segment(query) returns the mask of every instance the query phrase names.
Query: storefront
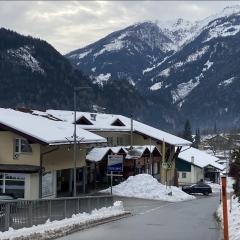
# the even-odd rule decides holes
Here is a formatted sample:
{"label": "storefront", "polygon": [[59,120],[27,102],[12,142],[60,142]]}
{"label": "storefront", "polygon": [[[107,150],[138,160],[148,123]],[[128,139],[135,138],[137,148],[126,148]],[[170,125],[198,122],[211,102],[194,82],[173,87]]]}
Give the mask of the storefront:
{"label": "storefront", "polygon": [[24,165],[4,164],[0,164],[0,193],[4,193],[11,194],[15,197],[17,198],[32,199],[37,199],[39,196],[39,166]]}

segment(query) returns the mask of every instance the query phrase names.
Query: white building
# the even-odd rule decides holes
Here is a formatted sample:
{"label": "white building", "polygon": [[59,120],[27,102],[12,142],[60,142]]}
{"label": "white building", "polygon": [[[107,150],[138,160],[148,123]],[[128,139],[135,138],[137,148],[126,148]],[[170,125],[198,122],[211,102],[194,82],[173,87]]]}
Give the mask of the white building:
{"label": "white building", "polygon": [[202,180],[208,180],[214,182],[219,182],[219,179],[220,173],[224,168],[225,167],[218,163],[217,162],[219,159],[213,156],[195,148],[191,147],[191,148],[187,147],[183,148],[178,157],[176,164],[176,168],[178,172],[178,181],[180,185],[189,184],[193,184],[198,182]]}

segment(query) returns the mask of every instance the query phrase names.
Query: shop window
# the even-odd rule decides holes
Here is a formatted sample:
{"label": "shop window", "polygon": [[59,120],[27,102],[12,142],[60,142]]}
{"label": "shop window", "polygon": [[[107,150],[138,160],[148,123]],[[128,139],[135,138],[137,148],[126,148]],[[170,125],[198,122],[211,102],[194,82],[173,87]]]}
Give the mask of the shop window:
{"label": "shop window", "polygon": [[25,177],[25,175],[24,174],[12,173],[0,173],[0,189],[1,193],[8,193],[13,195],[18,198],[24,198]]}
{"label": "shop window", "polygon": [[17,138],[16,140],[15,138],[15,153],[31,153],[32,151],[32,150],[31,146],[27,140],[21,138]]}
{"label": "shop window", "polygon": [[182,172],[182,178],[187,178],[186,172]]}

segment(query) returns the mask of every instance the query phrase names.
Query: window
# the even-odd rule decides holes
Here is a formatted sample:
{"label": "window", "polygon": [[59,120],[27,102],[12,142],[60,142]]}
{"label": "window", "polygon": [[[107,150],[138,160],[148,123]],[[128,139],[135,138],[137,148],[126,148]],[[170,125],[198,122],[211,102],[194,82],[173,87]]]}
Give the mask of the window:
{"label": "window", "polygon": [[182,172],[182,178],[187,178],[186,173],[187,172]]}
{"label": "window", "polygon": [[113,146],[113,137],[107,137],[107,141],[109,146]]}
{"label": "window", "polygon": [[25,176],[24,174],[14,173],[0,173],[0,192],[3,193],[11,194],[18,198],[24,198],[24,192],[25,180]]}
{"label": "window", "polygon": [[115,126],[125,126],[125,124],[119,119],[117,119],[110,125]]}
{"label": "window", "polygon": [[20,139],[16,139],[15,142],[15,153],[31,153],[32,151],[32,149],[28,141],[24,139],[18,138]]}
{"label": "window", "polygon": [[86,117],[82,116],[81,118],[76,121],[76,124],[83,125],[93,125]]}
{"label": "window", "polygon": [[123,145],[123,141],[122,137],[117,137],[117,145]]}

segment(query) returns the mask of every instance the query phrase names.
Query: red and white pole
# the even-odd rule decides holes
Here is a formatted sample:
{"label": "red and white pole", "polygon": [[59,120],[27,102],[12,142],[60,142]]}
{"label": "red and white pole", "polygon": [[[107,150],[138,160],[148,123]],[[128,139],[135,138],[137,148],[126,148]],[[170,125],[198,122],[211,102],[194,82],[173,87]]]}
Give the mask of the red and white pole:
{"label": "red and white pole", "polygon": [[222,198],[223,214],[223,226],[224,236],[224,240],[229,240],[228,225],[228,218],[227,201],[227,189],[226,191],[227,185],[227,181],[226,176],[222,176],[221,178],[222,182]]}

